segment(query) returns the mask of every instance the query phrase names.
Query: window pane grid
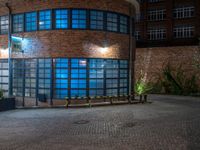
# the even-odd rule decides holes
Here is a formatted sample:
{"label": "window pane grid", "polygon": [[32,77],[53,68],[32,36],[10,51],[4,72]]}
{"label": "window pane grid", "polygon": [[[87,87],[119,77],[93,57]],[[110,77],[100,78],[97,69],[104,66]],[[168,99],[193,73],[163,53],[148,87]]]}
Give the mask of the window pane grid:
{"label": "window pane grid", "polygon": [[[105,95],[109,96],[126,95],[128,91],[128,60],[97,59],[70,59],[66,58],[46,59],[39,58],[41,59],[13,59],[12,68],[13,71],[12,86],[13,95],[16,96],[22,97],[23,95],[27,97],[37,97],[37,94],[45,94],[48,99],[52,98],[57,99],[65,99],[65,97],[74,97],[97,96],[101,96]],[[0,85],[8,89],[8,65],[6,62],[0,61]]]}
{"label": "window pane grid", "polygon": [[1,34],[7,34],[8,33],[9,25],[9,17],[7,16],[1,16],[0,19],[0,28]]}
{"label": "window pane grid", "polygon": [[117,14],[111,13],[107,13],[107,30],[110,31],[115,31],[115,33],[118,29],[118,18]]}
{"label": "window pane grid", "polygon": [[55,28],[58,29],[67,29],[68,27],[68,10],[66,9],[63,9],[59,10],[55,10],[55,21],[56,19]]}
{"label": "window pane grid", "polygon": [[185,6],[181,7],[175,8],[173,14],[174,14],[174,18],[178,19],[185,18],[189,18],[193,17],[195,12],[195,8],[192,6]]}
{"label": "window pane grid", "polygon": [[36,31],[37,29],[37,13],[36,12],[32,12],[30,13],[26,13],[25,17],[26,15],[26,31]]}
{"label": "window pane grid", "polygon": [[194,26],[186,25],[182,25],[184,26],[175,26],[174,31],[174,37],[177,38],[192,38],[194,35],[194,30],[195,30]]}
{"label": "window pane grid", "polygon": [[86,10],[72,10],[72,28],[77,29],[85,29],[86,27]]}
{"label": "window pane grid", "polygon": [[23,31],[24,27],[24,15],[22,14],[18,14],[20,15],[14,15],[13,18],[13,31],[14,33],[21,32]]}
{"label": "window pane grid", "polygon": [[103,12],[99,11],[90,11],[90,28],[93,29],[103,30],[103,25],[104,27],[103,22],[104,24],[104,19]]}
{"label": "window pane grid", "polygon": [[25,96],[28,97],[36,97],[36,72],[37,72],[36,69],[37,61],[36,59],[33,59],[25,61]]}
{"label": "window pane grid", "polygon": [[39,14],[39,29],[42,30],[46,30],[51,29],[52,24],[51,26],[52,23],[51,14],[51,10],[46,10],[44,11],[40,11]]}
{"label": "window pane grid", "polygon": [[54,70],[55,74],[54,87],[54,98],[61,99],[65,99],[65,97],[68,97],[68,59],[63,58],[61,59],[55,59],[55,72]]}
{"label": "window pane grid", "polygon": [[123,33],[128,33],[128,18],[124,16],[120,16],[120,32]]}
{"label": "window pane grid", "polygon": [[0,60],[0,89],[2,89],[4,93],[5,96],[8,96],[8,73],[9,75],[8,68],[8,61],[6,60]]}

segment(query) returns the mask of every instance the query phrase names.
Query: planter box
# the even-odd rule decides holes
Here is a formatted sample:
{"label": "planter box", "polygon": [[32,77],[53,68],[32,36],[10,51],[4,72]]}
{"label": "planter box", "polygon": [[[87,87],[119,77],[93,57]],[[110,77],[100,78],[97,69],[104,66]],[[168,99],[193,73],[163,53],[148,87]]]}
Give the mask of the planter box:
{"label": "planter box", "polygon": [[0,111],[3,111],[15,109],[15,98],[5,98],[2,100],[0,100]]}

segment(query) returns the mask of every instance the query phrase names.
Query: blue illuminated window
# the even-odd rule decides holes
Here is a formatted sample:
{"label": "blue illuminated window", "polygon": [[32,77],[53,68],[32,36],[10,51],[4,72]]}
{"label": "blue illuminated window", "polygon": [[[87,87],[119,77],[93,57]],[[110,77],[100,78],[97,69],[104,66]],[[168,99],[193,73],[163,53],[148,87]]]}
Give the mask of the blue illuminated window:
{"label": "blue illuminated window", "polygon": [[128,61],[126,60],[120,60],[120,68],[124,68],[124,69],[128,68]]}
{"label": "blue illuminated window", "polygon": [[37,70],[36,72],[37,68],[36,70],[37,64],[37,60],[35,59],[29,59],[25,61],[25,96],[28,97],[35,97],[36,95],[36,74]]}
{"label": "blue illuminated window", "polygon": [[39,14],[39,30],[46,30],[51,29],[52,25],[51,26],[52,22],[51,15],[51,10],[46,10],[44,11],[40,11]]}
{"label": "blue illuminated window", "polygon": [[79,97],[86,96],[87,80],[86,81],[87,75],[87,69],[86,71],[87,64],[87,60],[85,59],[71,59],[71,97]]}
{"label": "blue illuminated window", "polygon": [[117,60],[107,60],[106,63],[106,68],[111,68],[111,69],[115,68],[119,68],[119,65]]}
{"label": "blue illuminated window", "polygon": [[14,33],[21,32],[24,30],[24,15],[22,14],[17,14],[19,15],[14,15],[13,18],[13,31]]}
{"label": "blue illuminated window", "polygon": [[57,58],[59,59],[55,59],[55,81],[54,86],[55,88],[54,97],[60,99],[65,99],[63,98],[68,97],[68,59],[64,58]]}
{"label": "blue illuminated window", "polygon": [[23,63],[24,63],[23,60],[13,60],[13,65],[12,63],[13,71],[12,76],[13,80],[12,78],[13,86],[12,84],[13,88],[13,95],[16,96],[23,96],[23,87],[24,89],[23,82],[24,82],[23,77],[24,72]]}
{"label": "blue illuminated window", "polygon": [[7,34],[8,33],[9,25],[9,17],[7,16],[1,16],[0,19],[0,28],[1,34]]}
{"label": "blue illuminated window", "polygon": [[67,29],[68,27],[68,10],[66,9],[63,9],[59,10],[55,10],[55,28],[58,29]]}
{"label": "blue illuminated window", "polygon": [[86,28],[87,20],[86,22],[87,19],[86,14],[86,10],[72,10],[72,28],[75,29],[85,29]]}
{"label": "blue illuminated window", "polygon": [[103,59],[90,59],[89,62],[89,68],[90,66],[89,75],[89,95],[92,96],[103,96],[104,94],[104,71],[103,67],[104,69],[104,64],[105,64]]}
{"label": "blue illuminated window", "polygon": [[47,94],[45,95],[49,98],[50,97],[51,89],[52,72],[51,65],[52,67],[51,59],[39,59],[38,62],[38,75],[39,73],[38,78],[39,78],[38,81],[38,93],[41,94]]}
{"label": "blue illuminated window", "polygon": [[128,18],[124,16],[120,16],[120,32],[123,33],[128,33]]}
{"label": "blue illuminated window", "polygon": [[128,93],[128,61],[126,60],[120,60],[120,70],[119,70],[120,72],[119,79],[120,77],[119,82],[119,94],[122,95],[127,95]]}
{"label": "blue illuminated window", "polygon": [[108,31],[112,31],[117,32],[118,30],[118,18],[117,14],[113,13],[107,13],[107,29]]}
{"label": "blue illuminated window", "polygon": [[103,12],[99,11],[90,11],[90,28],[92,29],[103,30],[104,22],[103,17],[104,19]]}
{"label": "blue illuminated window", "polygon": [[37,29],[37,13],[35,12],[30,12],[32,13],[27,13],[25,14],[26,22],[26,31],[36,31]]}

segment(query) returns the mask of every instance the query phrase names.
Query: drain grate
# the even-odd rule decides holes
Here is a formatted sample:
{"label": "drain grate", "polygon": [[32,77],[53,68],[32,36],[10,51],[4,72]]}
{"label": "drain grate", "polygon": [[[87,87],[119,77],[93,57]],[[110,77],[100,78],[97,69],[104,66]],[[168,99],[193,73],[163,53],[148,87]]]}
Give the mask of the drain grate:
{"label": "drain grate", "polygon": [[90,122],[87,120],[78,120],[80,121],[75,121],[74,124],[88,124]]}
{"label": "drain grate", "polygon": [[136,126],[138,124],[135,122],[128,122],[130,123],[125,123],[124,126],[126,128],[132,128]]}

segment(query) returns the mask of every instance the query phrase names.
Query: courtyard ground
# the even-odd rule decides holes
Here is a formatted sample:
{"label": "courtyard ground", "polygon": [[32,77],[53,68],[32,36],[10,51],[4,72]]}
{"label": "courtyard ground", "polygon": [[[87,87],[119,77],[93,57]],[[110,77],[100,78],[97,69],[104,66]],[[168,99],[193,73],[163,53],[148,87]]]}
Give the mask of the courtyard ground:
{"label": "courtyard ground", "polygon": [[0,112],[0,150],[200,150],[200,98],[186,97],[171,96],[151,95],[150,98],[153,103],[149,104],[124,105],[87,108],[55,109],[20,109],[12,111]]}

